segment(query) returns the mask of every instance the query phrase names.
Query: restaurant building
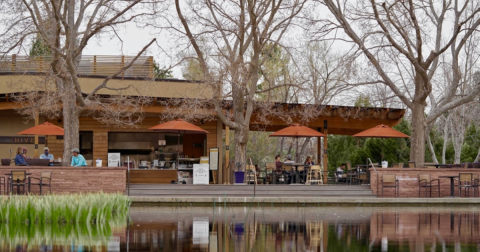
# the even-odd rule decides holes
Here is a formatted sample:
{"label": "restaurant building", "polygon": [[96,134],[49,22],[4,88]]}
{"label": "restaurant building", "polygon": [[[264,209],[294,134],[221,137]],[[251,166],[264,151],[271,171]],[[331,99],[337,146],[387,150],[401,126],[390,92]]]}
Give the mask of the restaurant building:
{"label": "restaurant building", "polygon": [[[176,149],[180,149],[179,169],[190,168],[192,163],[199,162],[200,156],[208,156],[211,148],[219,148],[219,157],[223,157],[226,150],[222,137],[226,128],[218,118],[208,121],[197,121],[192,123],[210,133],[206,135],[188,135],[184,137],[173,134],[154,132],[148,129],[162,122],[160,117],[168,108],[164,101],[171,98],[188,98],[205,99],[211,95],[202,83],[173,79],[153,79],[153,57],[144,56],[122,76],[109,81],[109,87],[135,87],[135,91],[152,98],[154,102],[142,108],[145,116],[141,124],[136,127],[126,128],[107,127],[88,115],[80,116],[80,138],[79,149],[87,160],[101,160],[106,167],[109,153],[121,153],[121,166],[127,160],[135,160],[133,166],[137,168],[143,165],[151,167],[154,163],[168,169],[147,169],[140,175],[132,179],[131,183],[168,183],[178,175],[179,167],[173,167]],[[11,148],[13,157],[18,146],[26,146],[29,150],[27,155],[34,156],[35,141],[33,136],[18,136],[17,132],[47,121],[63,128],[62,118],[47,119],[40,116],[37,120],[27,121],[15,111],[21,106],[11,100],[12,94],[26,91],[41,79],[49,64],[38,60],[34,62],[26,57],[10,56],[0,62],[0,158],[7,158]],[[322,105],[317,107],[321,111],[318,117],[309,122],[308,126],[325,134],[352,135],[380,124],[391,126],[398,124],[405,114],[405,109],[376,108]],[[83,91],[89,92],[109,75],[129,60],[124,56],[83,56],[79,69],[80,81]],[[250,125],[251,130],[260,129],[268,131],[275,131],[290,125],[282,117],[272,117],[267,125],[254,111]],[[55,158],[63,156],[63,138],[56,136],[39,136],[37,150],[41,153],[46,142]],[[214,174],[216,183],[223,183],[230,179],[224,164],[225,160],[221,160],[218,165],[218,171]],[[277,103],[272,105],[275,109],[284,111],[301,110],[314,105]],[[113,91],[102,89],[97,95],[114,95]],[[318,145],[318,155],[324,155],[324,162],[328,161],[328,152],[321,153]],[[147,172],[153,170],[159,174],[153,175]],[[123,91],[128,95],[133,89]],[[326,151],[327,139],[323,141]],[[157,164],[155,160],[162,162]]]}

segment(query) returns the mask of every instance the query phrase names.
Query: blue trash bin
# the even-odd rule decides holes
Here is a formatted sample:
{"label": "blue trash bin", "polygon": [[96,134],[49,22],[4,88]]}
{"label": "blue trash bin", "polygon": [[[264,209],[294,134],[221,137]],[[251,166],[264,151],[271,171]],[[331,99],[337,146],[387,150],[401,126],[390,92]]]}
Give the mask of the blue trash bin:
{"label": "blue trash bin", "polygon": [[244,179],[245,173],[244,171],[236,171],[235,174],[235,183],[244,183]]}

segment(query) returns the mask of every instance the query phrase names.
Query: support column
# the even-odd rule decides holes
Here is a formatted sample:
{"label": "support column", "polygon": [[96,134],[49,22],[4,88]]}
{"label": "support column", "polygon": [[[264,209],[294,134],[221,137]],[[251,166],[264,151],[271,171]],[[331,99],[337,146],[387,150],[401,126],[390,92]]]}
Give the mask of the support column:
{"label": "support column", "polygon": [[[324,142],[323,165],[326,172],[328,169],[328,127],[327,120],[324,120],[324,128],[322,133],[326,135],[324,138]],[[324,184],[327,184],[328,178],[327,176],[324,176]]]}
{"label": "support column", "polygon": [[221,120],[217,119],[216,133],[217,135],[216,143],[218,148],[219,148],[219,154],[218,152],[219,158],[217,174],[217,183],[219,184],[223,184],[224,182],[223,176],[224,172],[223,161],[222,156],[223,158],[223,147],[222,140],[223,128],[223,124]]}
{"label": "support column", "polygon": [[[38,149],[39,139],[38,135],[35,135],[34,138],[34,143],[35,147],[34,152],[34,157],[37,158],[39,157],[39,153]],[[38,126],[39,124],[39,115],[40,114],[36,113],[35,118],[35,126]],[[45,137],[46,139],[46,136]]]}
{"label": "support column", "polygon": [[231,170],[231,167],[229,167],[229,139],[230,131],[228,126],[225,126],[225,144],[226,148],[225,153],[225,166],[226,164],[225,171],[225,177],[224,184],[225,182],[229,183],[231,181],[230,179],[231,175],[230,177],[231,172],[227,169],[230,168]]}
{"label": "support column", "polygon": [[[317,155],[316,160],[315,162],[320,165],[321,163],[321,137],[317,137]],[[321,127],[318,127],[317,130],[319,132],[321,132]],[[324,173],[323,172],[322,177],[325,176],[326,173]],[[324,171],[326,171],[325,168]]]}

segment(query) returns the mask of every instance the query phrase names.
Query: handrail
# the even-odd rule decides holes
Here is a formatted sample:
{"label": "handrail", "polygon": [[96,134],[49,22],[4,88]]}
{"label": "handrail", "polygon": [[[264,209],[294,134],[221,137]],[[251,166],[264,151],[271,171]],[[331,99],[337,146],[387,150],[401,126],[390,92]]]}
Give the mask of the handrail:
{"label": "handrail", "polygon": [[[135,56],[113,55],[82,55],[77,68],[77,74],[80,76],[109,76],[117,72],[134,60]],[[51,56],[37,56],[17,55],[13,54],[0,58],[0,73],[17,73],[21,74],[46,73],[50,71],[52,58]],[[117,77],[149,78],[154,78],[154,67],[153,56],[139,56],[131,66]]]}

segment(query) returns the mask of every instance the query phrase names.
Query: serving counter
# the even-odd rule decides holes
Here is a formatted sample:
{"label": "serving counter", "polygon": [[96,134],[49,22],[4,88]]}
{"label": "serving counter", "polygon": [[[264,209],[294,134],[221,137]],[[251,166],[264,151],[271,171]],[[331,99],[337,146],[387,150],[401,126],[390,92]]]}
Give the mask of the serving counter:
{"label": "serving counter", "polygon": [[173,181],[177,181],[177,174],[178,170],[174,169],[130,169],[130,183],[133,184],[169,184]]}

